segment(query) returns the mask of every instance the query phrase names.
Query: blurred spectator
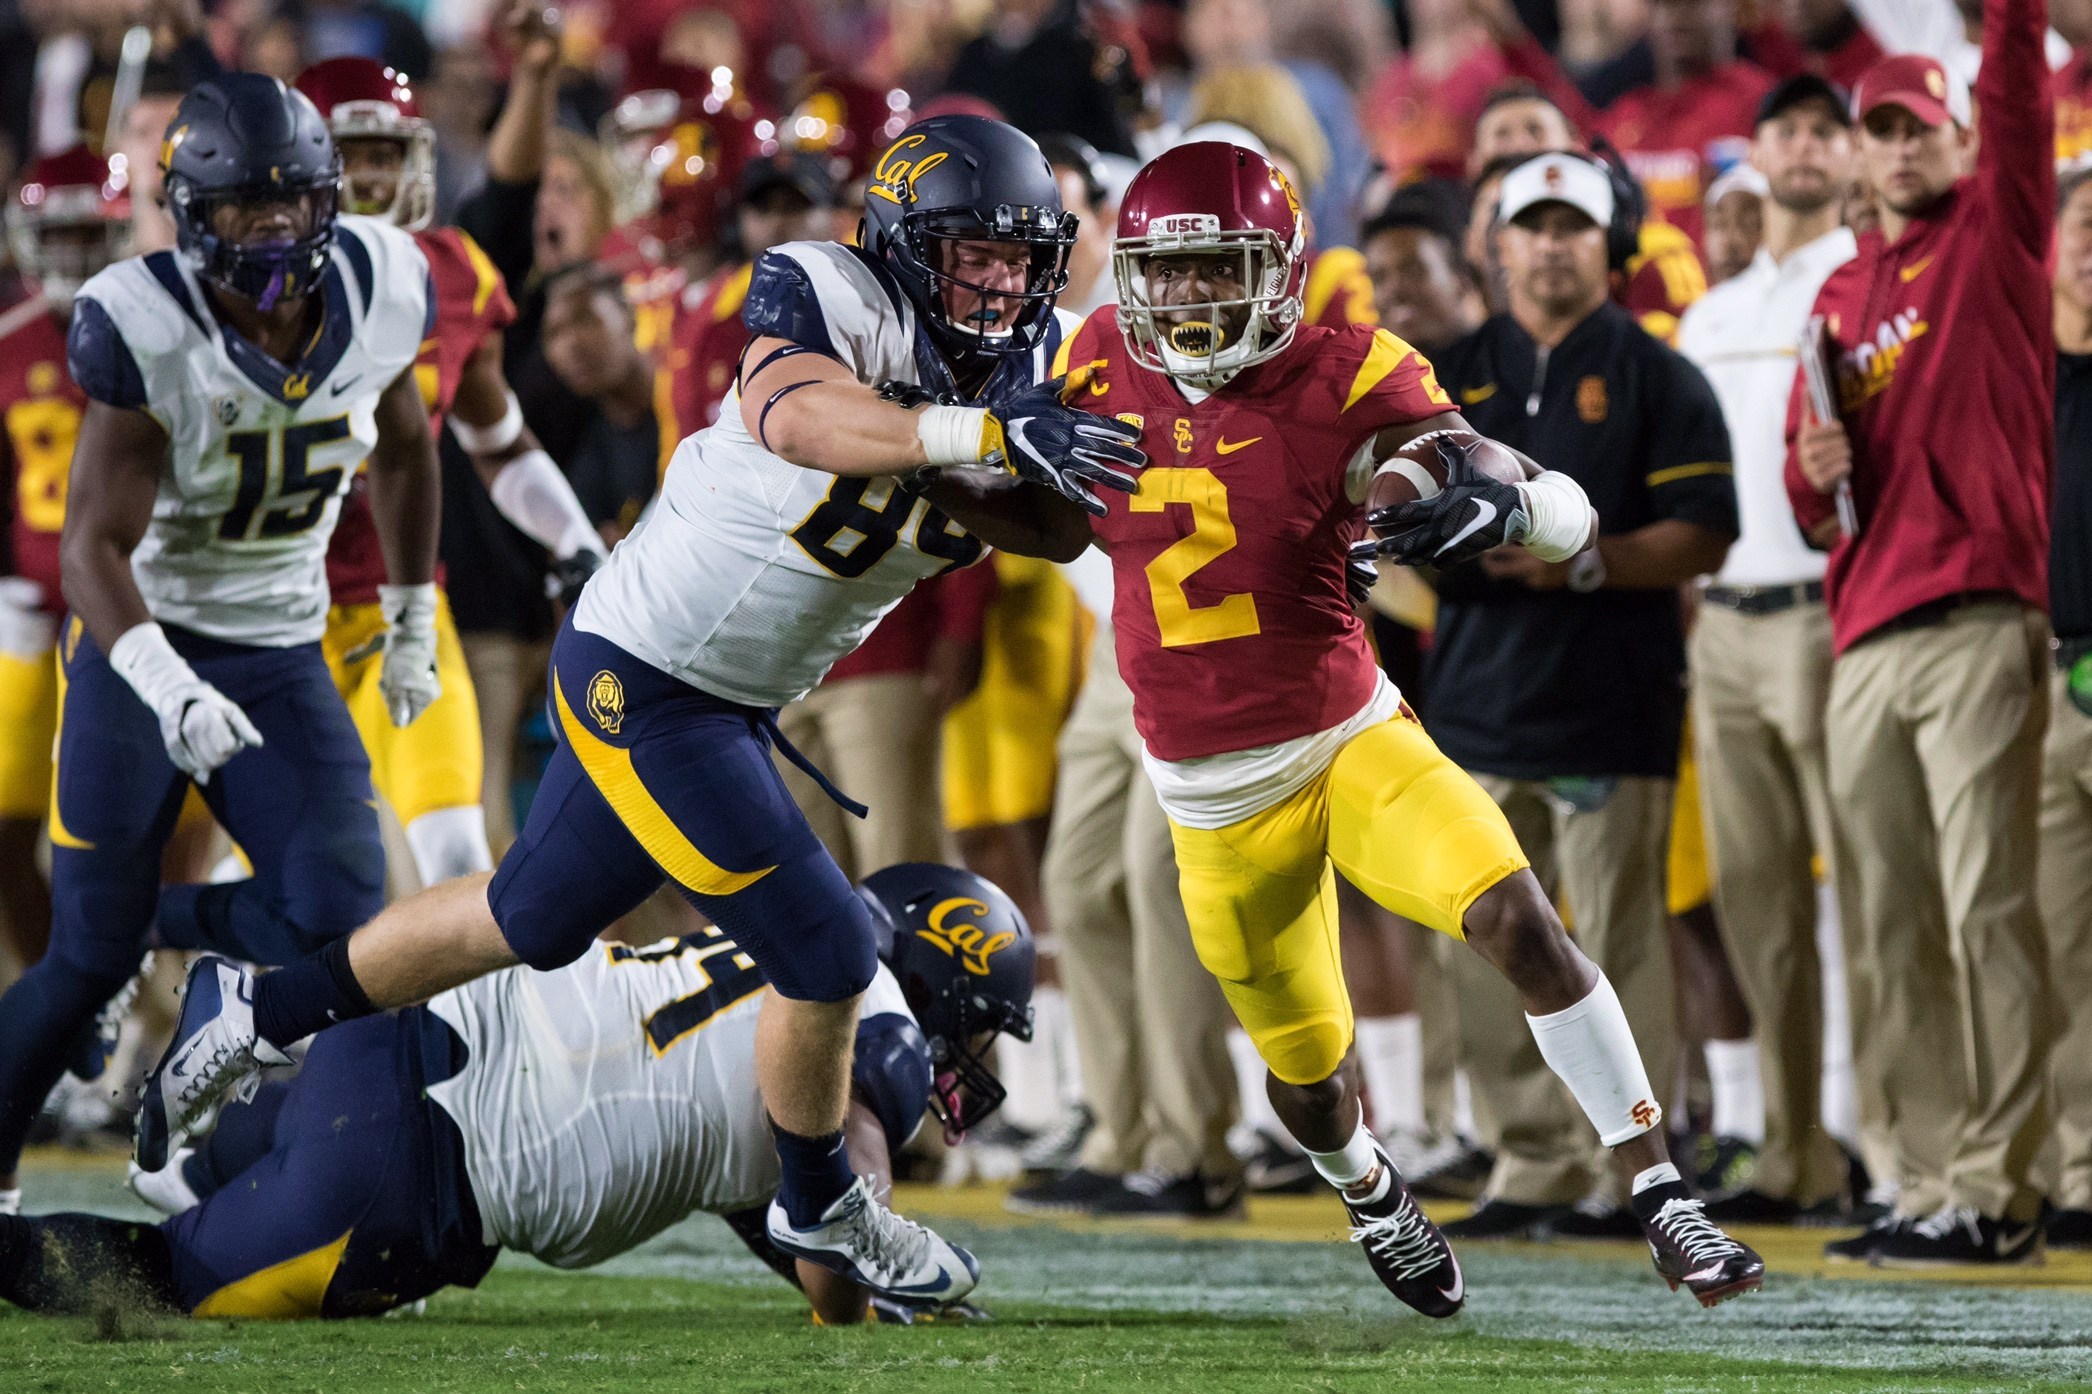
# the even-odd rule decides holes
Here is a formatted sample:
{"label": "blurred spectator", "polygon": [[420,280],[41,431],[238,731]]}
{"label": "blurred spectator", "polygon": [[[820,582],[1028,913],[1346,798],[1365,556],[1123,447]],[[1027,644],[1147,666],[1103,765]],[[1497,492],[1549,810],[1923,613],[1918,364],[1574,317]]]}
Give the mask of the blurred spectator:
{"label": "blurred spectator", "polygon": [[[1706,373],[1721,403],[1733,445],[1741,532],[1722,569],[1702,594],[1691,646],[1694,721],[1720,928],[1755,1026],[1748,1039],[1708,1041],[1706,1052],[1718,1136],[1759,1139],[1756,1170],[1747,1193],[1715,1200],[1727,1219],[1787,1223],[1821,1202],[1836,1202],[1844,1182],[1844,1159],[1821,1125],[1825,976],[1817,950],[1816,852],[1831,845],[1823,720],[1830,679],[1830,619],[1822,601],[1824,558],[1801,538],[1785,498],[1783,416],[1794,376],[1793,354],[1821,285],[1855,250],[1853,234],[1839,224],[1841,194],[1852,173],[1849,108],[1844,94],[1819,77],[1804,74],[1781,83],[1762,108],[1749,166],[1763,195],[1764,245],[1743,268],[1686,311],[1678,347]],[[1709,217],[1710,259],[1721,244],[1721,216]]]}
{"label": "blurred spectator", "polygon": [[1831,1252],[1884,1264],[2027,1262],[2038,1254],[2041,1198],[2029,1170],[2044,1131],[2049,1024],[2046,951],[2034,896],[2042,738],[2047,719],[2047,554],[2054,434],[2052,313],[2041,313],[2054,215],[2053,131],[2038,0],[1988,0],[1979,86],[1983,131],[1975,140],[1967,89],[1935,60],[1904,55],[1876,65],[1855,93],[1861,168],[1879,194],[1881,225],[1818,294],[1838,399],[1827,423],[1799,392],[1789,417],[1788,495],[1806,536],[1831,547],[1826,581],[1835,650],[1826,732],[1837,860],[1833,878],[1854,957],[1873,985],[1865,1024],[1887,1078],[1868,1081],[1886,1096],[1899,1190],[1892,1215]]}
{"label": "blurred spectator", "polygon": [[[1672,795],[1684,715],[1684,642],[1676,587],[1719,566],[1737,527],[1726,434],[1712,390],[1689,363],[1647,335],[1608,297],[1607,232],[1614,214],[1613,180],[1587,156],[1534,156],[1505,177],[1499,246],[1511,307],[1435,360],[1440,381],[1475,428],[1579,479],[1598,513],[1597,545],[1568,563],[1546,563],[1519,548],[1501,548],[1439,577],[1440,607],[1424,692],[1432,736],[1500,802],[1535,866],[1555,869],[1583,946],[1617,988],[1651,1079],[1674,1079],[1676,1027],[1664,890]],[[1484,1135],[1499,1157],[1481,1208],[1446,1232],[1498,1237],[1525,1232],[1549,1208],[1588,1198],[1586,1207],[1555,1222],[1561,1233],[1616,1234],[1636,1229],[1592,1136],[1517,1024],[1516,995],[1474,955],[1454,955],[1463,1045]]]}
{"label": "blurred spectator", "polygon": [[2058,353],[2056,412],[2057,454],[2049,588],[2057,646],[2043,768],[2039,898],[2046,933],[2056,1026],[2050,1074],[2055,1116],[2051,1137],[2056,1162],[2046,1240],[2051,1249],[2092,1249],[2092,169],[2078,169],[2061,181],[2052,306]]}
{"label": "blurred spectator", "polygon": [[[1227,140],[1267,156],[1292,181],[1304,202],[1311,199],[1328,175],[1329,149],[1297,84],[1283,68],[1269,63],[1217,69],[1200,78],[1191,91],[1180,141]],[[1361,255],[1351,247],[1328,242],[1310,214],[1307,221],[1310,256],[1303,293],[1303,322],[1331,327],[1375,323],[1371,285]]]}
{"label": "blurred spectator", "polygon": [[1847,91],[1885,54],[1881,44],[1868,32],[1846,0],[1778,0],[1769,13],[1761,12],[1759,23],[1746,36],[1753,61],[1782,76],[1808,72],[1824,77]]}
{"label": "blurred spectator", "polygon": [[1376,77],[1360,102],[1376,156],[1399,180],[1425,175],[1451,178],[1467,174],[1475,127],[1493,93],[1511,73],[1505,58],[1466,0],[1421,0],[1406,7],[1414,37]]}
{"label": "blurred spectator", "polygon": [[1764,201],[1768,194],[1765,178],[1751,163],[1734,167],[1709,185],[1706,201],[1704,243],[1706,276],[1710,286],[1718,285],[1744,272],[1756,255],[1764,234]]}
{"label": "blurred spectator", "polygon": [[1058,307],[1084,318],[1100,306],[1114,302],[1116,290],[1110,262],[1116,223],[1116,207],[1107,187],[1107,173],[1096,150],[1080,138],[1057,132],[1039,137],[1041,148],[1056,172],[1065,210],[1079,218],[1077,240],[1067,262],[1068,285],[1057,301]]}
{"label": "blurred spectator", "polygon": [[1479,276],[1462,251],[1466,218],[1456,186],[1431,181],[1399,190],[1384,210],[1366,223],[1362,237],[1363,253],[1380,322],[1431,360],[1478,326],[1486,315]]}
{"label": "blurred spectator", "polygon": [[[1293,36],[1301,36],[1300,13],[1316,6],[1287,6],[1292,13],[1281,16],[1271,0],[1192,0],[1186,7],[1181,37],[1198,79],[1220,69],[1278,62],[1293,79],[1319,127],[1328,154],[1323,171],[1302,194],[1327,239],[1347,244],[1357,235],[1356,201],[1371,159],[1360,125],[1357,97],[1332,65],[1295,49],[1281,54],[1275,43],[1277,26],[1284,22]],[[1353,65],[1372,62],[1377,35],[1358,32],[1368,22],[1346,24],[1344,15],[1323,14],[1322,33],[1350,37]],[[1239,114],[1198,116],[1187,110],[1179,114],[1184,126],[1203,120],[1228,120],[1258,128]]]}
{"label": "blurred spectator", "polygon": [[2092,155],[2092,0],[2050,0],[2049,13],[2054,30],[2066,40],[2073,50],[2070,59],[2053,73],[2052,86],[2056,110],[2056,159],[2060,165]]}
{"label": "blurred spectator", "polygon": [[780,757],[776,763],[794,799],[845,873],[854,881],[892,864],[942,860],[943,824],[939,794],[939,736],[944,715],[973,691],[981,676],[983,616],[996,591],[993,567],[978,565],[942,575],[918,586],[882,619],[854,652],[838,662],[815,691],[779,712],[779,727],[796,748],[869,809],[865,819],[850,817],[799,767]]}
{"label": "blurred spectator", "polygon": [[716,421],[721,403],[733,385],[735,370],[749,337],[741,317],[756,257],[785,242],[828,239],[836,188],[825,159],[791,149],[753,159],[741,173],[734,219],[742,263],[683,293],[670,352],[672,371],[671,400],[678,440]]}
{"label": "blurred spectator", "polygon": [[555,274],[545,285],[542,336],[544,357],[564,387],[594,407],[563,466],[585,510],[602,535],[606,550],[626,536],[653,495],[658,478],[660,430],[653,408],[653,365],[634,343],[632,310],[624,298],[622,278],[609,269],[580,264]]}
{"label": "blurred spectator", "polygon": [[1743,157],[1758,105],[1775,80],[1761,68],[1736,58],[1736,0],[1651,0],[1649,38],[1655,78],[1597,110],[1567,79],[1556,61],[1525,32],[1505,0],[1477,0],[1478,11],[1501,43],[1512,70],[1539,83],[1578,129],[1605,137],[1620,149],[1645,189],[1652,212],[1698,240],[1705,187],[1714,176]]}
{"label": "blurred spectator", "polygon": [[1129,156],[1135,153],[1130,131],[1110,91],[1097,75],[1098,44],[1082,23],[1075,0],[1006,0],[994,8],[987,30],[961,50],[946,81],[949,92],[974,95],[993,104],[1010,123],[1031,134],[1060,130],[1079,135],[1101,151]]}

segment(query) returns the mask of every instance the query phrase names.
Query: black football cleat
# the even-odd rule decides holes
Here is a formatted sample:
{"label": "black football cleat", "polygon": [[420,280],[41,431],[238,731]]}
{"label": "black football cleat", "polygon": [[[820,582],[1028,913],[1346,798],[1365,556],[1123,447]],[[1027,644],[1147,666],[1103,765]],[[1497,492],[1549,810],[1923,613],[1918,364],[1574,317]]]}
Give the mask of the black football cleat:
{"label": "black football cleat", "polygon": [[1890,1239],[1900,1235],[1915,1223],[1914,1219],[1890,1210],[1871,1220],[1858,1234],[1842,1239],[1827,1242],[1824,1247],[1824,1258],[1833,1262],[1871,1263],[1880,1250]]}
{"label": "black football cleat", "polygon": [[1464,1304],[1464,1278],[1450,1244],[1417,1203],[1383,1149],[1378,1152],[1386,1187],[1378,1198],[1367,1201],[1343,1200],[1353,1224],[1350,1239],[1361,1245],[1373,1269],[1386,1288],[1405,1304],[1427,1317],[1444,1318],[1457,1314]]}
{"label": "black football cleat", "polygon": [[2021,1224],[1987,1218],[1971,1207],[1946,1207],[1903,1228],[1884,1239],[1869,1260],[1877,1266],[1896,1268],[1923,1268],[1965,1265],[2016,1265],[2042,1262],[2042,1223],[2039,1218]]}
{"label": "black football cleat", "polygon": [[1706,1217],[1704,1203],[1691,1197],[1681,1182],[1652,1187],[1634,1198],[1634,1210],[1641,1219],[1655,1268],[1673,1291],[1686,1286],[1705,1309],[1763,1286],[1764,1262],[1756,1252],[1732,1239]]}

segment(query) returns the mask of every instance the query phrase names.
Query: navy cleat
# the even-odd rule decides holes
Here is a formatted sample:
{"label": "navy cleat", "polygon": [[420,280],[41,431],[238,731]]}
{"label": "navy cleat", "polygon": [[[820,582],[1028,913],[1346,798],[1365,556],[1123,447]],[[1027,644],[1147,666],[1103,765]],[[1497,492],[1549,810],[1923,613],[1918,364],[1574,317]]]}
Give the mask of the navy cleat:
{"label": "navy cleat", "polygon": [[1377,1197],[1358,1201],[1345,1194],[1343,1202],[1352,1221],[1351,1242],[1359,1243],[1376,1275],[1393,1295],[1422,1315],[1441,1319],[1457,1314],[1464,1304],[1464,1277],[1449,1242],[1418,1205],[1385,1150],[1377,1146],[1383,1184]]}
{"label": "navy cleat", "polygon": [[978,1281],[978,1262],[968,1251],[944,1240],[932,1230],[900,1216],[874,1198],[862,1176],[823,1213],[820,1224],[806,1229],[794,1228],[783,1205],[774,1199],[767,1213],[767,1232],[771,1242],[784,1252],[862,1284],[876,1294],[910,1306],[938,1306],[964,1298]]}
{"label": "navy cleat", "polygon": [[136,1128],[135,1158],[142,1171],[158,1172],[165,1168],[172,1147],[207,1130],[226,1097],[251,1098],[266,1067],[292,1064],[292,1057],[256,1035],[252,1007],[253,973],[219,956],[206,954],[193,964],[184,989],[182,1005],[169,1046],[147,1079]]}

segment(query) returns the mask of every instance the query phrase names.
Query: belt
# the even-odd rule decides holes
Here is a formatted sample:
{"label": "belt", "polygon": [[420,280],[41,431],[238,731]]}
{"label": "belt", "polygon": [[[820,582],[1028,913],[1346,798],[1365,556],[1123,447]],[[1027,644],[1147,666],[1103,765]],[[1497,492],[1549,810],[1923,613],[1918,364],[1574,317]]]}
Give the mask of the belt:
{"label": "belt", "polygon": [[2012,592],[2000,590],[1979,590],[1951,594],[1921,604],[1887,621],[1871,630],[1863,637],[1869,639],[1883,635],[1925,628],[1944,623],[1956,612],[1976,606],[1999,603],[2021,604],[2019,597]]}
{"label": "belt", "polygon": [[1704,601],[1745,615],[1762,616],[1780,613],[1805,604],[1821,603],[1824,597],[1824,586],[1820,580],[1781,586],[1725,586],[1711,583],[1701,594]]}

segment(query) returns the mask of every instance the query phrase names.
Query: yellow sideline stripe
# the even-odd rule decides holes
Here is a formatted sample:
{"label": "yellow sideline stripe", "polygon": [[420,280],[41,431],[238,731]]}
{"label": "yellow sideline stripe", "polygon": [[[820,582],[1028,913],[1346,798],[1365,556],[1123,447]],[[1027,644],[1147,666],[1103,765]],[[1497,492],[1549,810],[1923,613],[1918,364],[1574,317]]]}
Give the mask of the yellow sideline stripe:
{"label": "yellow sideline stripe", "polygon": [[573,715],[555,673],[553,690],[562,728],[586,773],[621,821],[653,859],[681,885],[701,895],[728,896],[741,891],[775,870],[774,866],[750,872],[732,872],[718,866],[691,843],[647,789],[635,770],[630,753],[601,740]]}

